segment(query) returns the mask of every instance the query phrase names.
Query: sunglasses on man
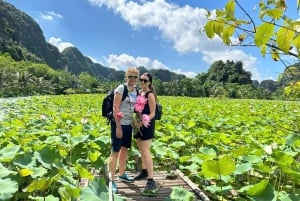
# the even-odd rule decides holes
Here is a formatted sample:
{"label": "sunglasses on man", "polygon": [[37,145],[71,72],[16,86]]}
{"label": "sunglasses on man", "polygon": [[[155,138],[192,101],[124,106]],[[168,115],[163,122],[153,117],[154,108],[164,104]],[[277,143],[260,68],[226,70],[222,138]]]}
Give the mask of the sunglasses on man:
{"label": "sunglasses on man", "polygon": [[139,77],[137,76],[130,76],[132,75],[126,77],[129,79],[137,79]]}

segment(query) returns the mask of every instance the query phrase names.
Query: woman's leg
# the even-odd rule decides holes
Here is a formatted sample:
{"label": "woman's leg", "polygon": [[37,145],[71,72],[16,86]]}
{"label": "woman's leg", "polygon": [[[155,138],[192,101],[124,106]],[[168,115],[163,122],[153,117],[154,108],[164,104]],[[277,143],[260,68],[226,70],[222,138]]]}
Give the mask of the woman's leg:
{"label": "woman's leg", "polygon": [[137,140],[137,145],[139,150],[141,154],[142,168],[142,169],[134,178],[134,180],[140,180],[144,179],[148,177],[147,168],[145,163],[144,156],[142,153],[142,141],[139,137]]}
{"label": "woman's leg", "polygon": [[142,169],[146,169],[146,165],[144,161],[144,158],[142,152],[142,143],[141,145],[142,141],[139,137],[139,139],[137,139],[138,150],[139,149],[141,154],[142,168]]}
{"label": "woman's leg", "polygon": [[151,178],[153,178],[153,163],[152,156],[150,151],[150,147],[152,142],[152,139],[148,139],[150,140],[140,140],[140,144],[139,147],[141,151],[142,163],[144,163],[144,167],[146,167],[148,175],[148,179]]}

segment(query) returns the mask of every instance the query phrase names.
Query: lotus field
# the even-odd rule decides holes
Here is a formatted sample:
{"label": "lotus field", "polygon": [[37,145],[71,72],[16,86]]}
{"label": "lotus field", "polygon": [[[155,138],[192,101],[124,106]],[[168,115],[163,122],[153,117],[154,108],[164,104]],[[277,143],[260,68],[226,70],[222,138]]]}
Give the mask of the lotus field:
{"label": "lotus field", "polygon": [[[160,102],[163,106],[163,116],[156,124],[156,136],[153,142],[152,151],[156,170],[172,170],[179,169],[204,191],[211,200],[260,200],[300,201],[300,102],[249,100],[238,100],[203,98],[173,97],[159,97]],[[104,94],[85,95],[47,96],[23,98],[16,101],[1,101],[0,107],[0,200],[45,200],[49,201],[68,200],[105,200],[108,194],[103,180],[94,180],[93,170],[101,170],[110,153],[110,133],[109,126],[101,115],[101,105]],[[133,139],[133,146],[130,152],[128,170],[135,170],[139,152]],[[87,178],[93,181],[90,186],[84,187],[80,185],[80,178]]]}

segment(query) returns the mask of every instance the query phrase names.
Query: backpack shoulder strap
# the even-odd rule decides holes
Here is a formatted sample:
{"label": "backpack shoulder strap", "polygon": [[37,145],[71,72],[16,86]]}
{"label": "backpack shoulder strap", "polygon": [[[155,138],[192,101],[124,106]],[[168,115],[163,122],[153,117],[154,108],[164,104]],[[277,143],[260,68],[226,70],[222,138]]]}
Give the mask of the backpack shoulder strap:
{"label": "backpack shoulder strap", "polygon": [[148,91],[147,93],[146,91],[145,98],[148,98],[148,96],[150,93],[154,93],[152,91]]}
{"label": "backpack shoulder strap", "polygon": [[125,99],[128,94],[128,89],[125,83],[124,85],[123,83],[124,89],[122,97],[122,101]]}
{"label": "backpack shoulder strap", "polygon": [[135,85],[136,93],[138,96],[139,94],[139,90]]}

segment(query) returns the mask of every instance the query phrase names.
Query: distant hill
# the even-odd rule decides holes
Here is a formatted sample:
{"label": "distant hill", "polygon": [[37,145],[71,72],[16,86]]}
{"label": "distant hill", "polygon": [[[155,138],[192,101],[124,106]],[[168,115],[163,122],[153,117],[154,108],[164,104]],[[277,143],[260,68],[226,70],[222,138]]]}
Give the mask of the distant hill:
{"label": "distant hill", "polygon": [[[57,48],[46,41],[42,31],[38,24],[29,16],[25,13],[19,10],[12,5],[2,0],[0,0],[0,52],[4,53],[8,52],[14,60],[18,61],[25,60],[41,63],[45,63],[54,69],[68,71],[76,75],[80,74],[82,72],[86,72],[102,80],[109,81],[120,81],[124,79],[124,72],[115,70],[114,68],[110,68],[94,62],[89,58],[85,56],[75,47],[71,47],[67,48],[60,53]],[[185,77],[184,75],[178,75],[167,70],[157,69],[151,69],[150,72],[157,79],[159,79],[164,82],[174,79],[181,79]],[[141,72],[150,71],[142,67],[140,67]]]}

